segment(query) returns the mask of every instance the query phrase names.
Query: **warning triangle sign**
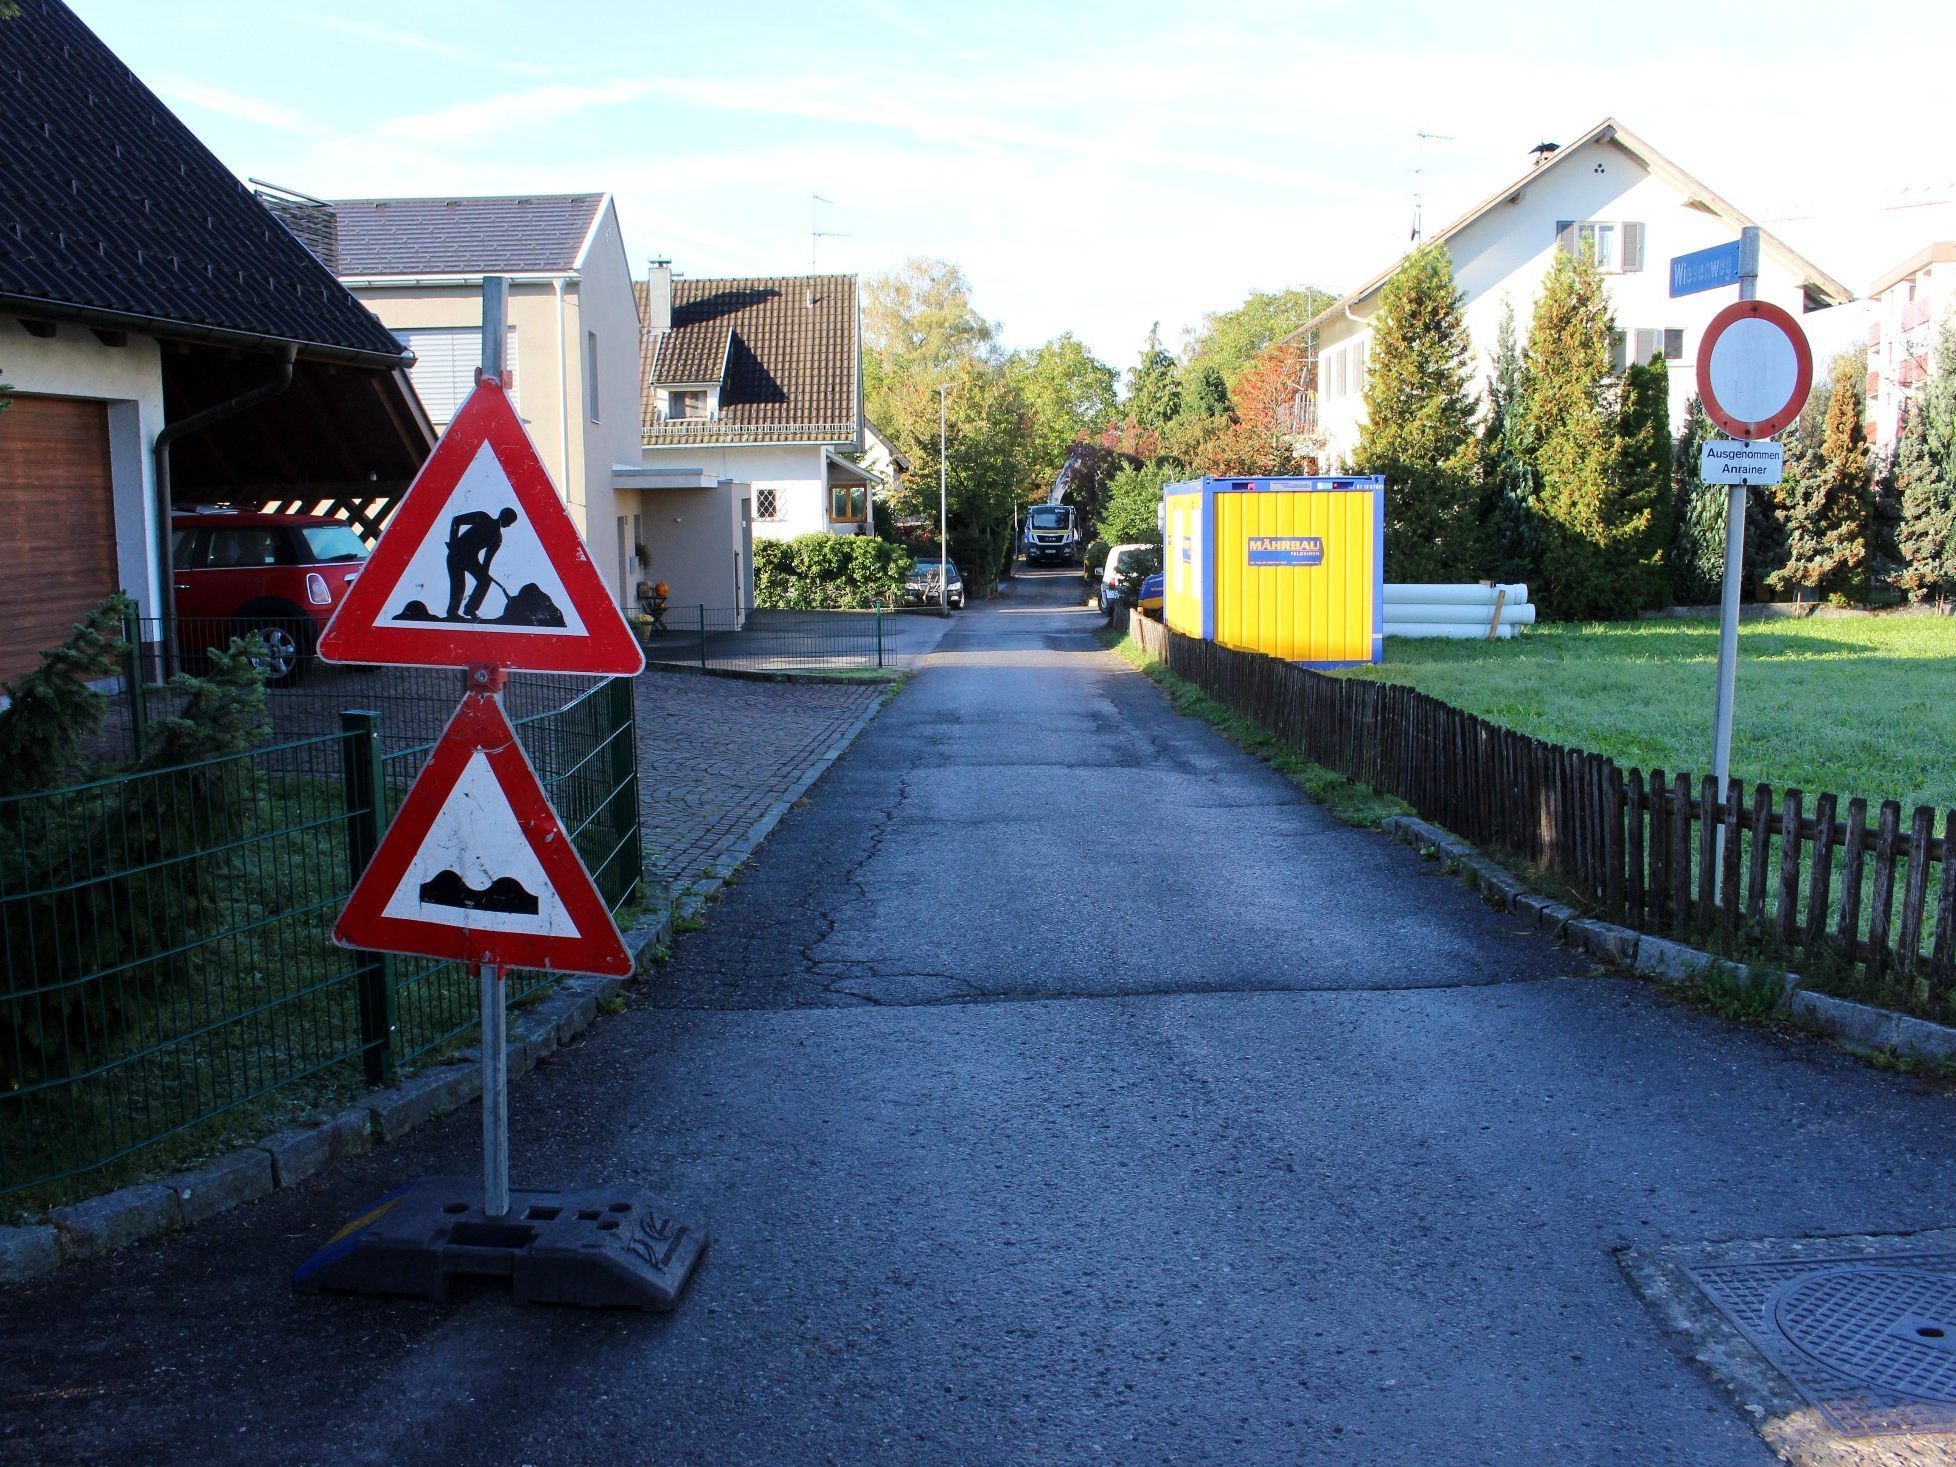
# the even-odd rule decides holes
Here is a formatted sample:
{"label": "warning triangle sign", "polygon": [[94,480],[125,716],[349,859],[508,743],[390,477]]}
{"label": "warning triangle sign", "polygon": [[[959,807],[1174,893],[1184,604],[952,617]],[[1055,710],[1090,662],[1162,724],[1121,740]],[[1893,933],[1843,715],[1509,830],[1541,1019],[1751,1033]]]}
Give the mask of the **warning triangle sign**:
{"label": "warning triangle sign", "polygon": [[342,946],[481,964],[629,977],[633,967],[614,919],[552,807],[496,696],[473,692],[465,696],[383,838],[334,927],[333,939]]}
{"label": "warning triangle sign", "polygon": [[501,384],[486,379],[476,386],[413,481],[373,552],[319,640],[318,653],[326,662],[447,667],[492,664],[505,669],[600,675],[634,675],[644,667],[643,651],[599,574]]}

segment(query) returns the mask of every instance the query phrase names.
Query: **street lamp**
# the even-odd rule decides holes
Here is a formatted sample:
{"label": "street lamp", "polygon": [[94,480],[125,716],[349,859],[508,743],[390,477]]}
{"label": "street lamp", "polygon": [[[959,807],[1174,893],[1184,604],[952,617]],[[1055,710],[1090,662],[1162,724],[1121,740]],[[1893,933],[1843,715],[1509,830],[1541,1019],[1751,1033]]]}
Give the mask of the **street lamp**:
{"label": "street lamp", "polygon": [[940,614],[948,616],[948,469],[946,454],[947,428],[947,402],[948,384],[940,384],[940,575],[939,580],[940,602]]}

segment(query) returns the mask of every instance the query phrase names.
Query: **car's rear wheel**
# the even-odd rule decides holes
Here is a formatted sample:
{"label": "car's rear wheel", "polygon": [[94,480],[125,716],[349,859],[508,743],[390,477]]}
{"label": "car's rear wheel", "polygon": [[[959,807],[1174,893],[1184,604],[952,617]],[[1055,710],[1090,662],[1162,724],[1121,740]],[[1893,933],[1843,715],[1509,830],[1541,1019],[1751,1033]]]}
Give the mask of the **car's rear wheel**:
{"label": "car's rear wheel", "polygon": [[234,634],[242,637],[256,632],[265,646],[266,656],[256,664],[265,672],[267,687],[287,687],[299,683],[304,677],[313,655],[315,629],[311,618],[297,608],[283,605],[268,605],[247,609],[236,618],[233,625]]}

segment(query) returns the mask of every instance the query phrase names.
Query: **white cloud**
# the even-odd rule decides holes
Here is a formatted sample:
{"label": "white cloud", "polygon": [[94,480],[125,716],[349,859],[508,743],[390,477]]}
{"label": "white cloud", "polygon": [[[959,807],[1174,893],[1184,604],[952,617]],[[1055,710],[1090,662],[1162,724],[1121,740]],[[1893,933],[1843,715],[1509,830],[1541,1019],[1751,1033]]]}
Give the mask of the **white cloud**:
{"label": "white cloud", "polygon": [[327,130],[296,110],[279,103],[222,89],[181,76],[169,76],[158,83],[157,90],[170,99],[232,118],[305,136],[323,136]]}
{"label": "white cloud", "polygon": [[511,59],[457,46],[439,39],[375,23],[332,14],[312,13],[294,17],[303,23],[357,39],[371,41],[385,47],[408,49],[474,66],[485,66],[508,73],[541,77],[551,75],[553,69],[534,63]]}

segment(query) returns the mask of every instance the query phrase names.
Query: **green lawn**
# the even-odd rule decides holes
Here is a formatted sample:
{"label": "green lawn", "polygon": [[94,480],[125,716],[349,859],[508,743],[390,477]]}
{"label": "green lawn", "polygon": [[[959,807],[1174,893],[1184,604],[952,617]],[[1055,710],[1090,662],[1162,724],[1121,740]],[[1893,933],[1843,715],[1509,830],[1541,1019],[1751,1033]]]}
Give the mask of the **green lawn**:
{"label": "green lawn", "polygon": [[[1956,809],[1956,617],[1891,616],[1744,621],[1740,632],[1733,773],[1748,784],[1758,781],[1815,794],[1901,800],[1905,820],[1916,804]],[[1388,639],[1384,664],[1353,669],[1347,675],[1408,684],[1490,720],[1544,739],[1609,755],[1625,766],[1702,774],[1710,771],[1718,628],[1716,619],[1688,618],[1627,623],[1545,625],[1506,642]]]}

